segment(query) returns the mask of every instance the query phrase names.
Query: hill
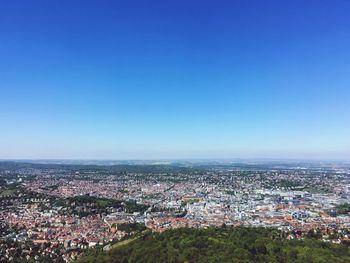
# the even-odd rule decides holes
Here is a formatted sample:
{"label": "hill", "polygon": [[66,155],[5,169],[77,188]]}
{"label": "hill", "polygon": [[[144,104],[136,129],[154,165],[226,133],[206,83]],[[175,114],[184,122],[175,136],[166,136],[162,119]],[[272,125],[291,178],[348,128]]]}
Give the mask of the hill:
{"label": "hill", "polygon": [[163,233],[146,233],[140,237],[115,248],[108,252],[94,250],[88,255],[78,261],[79,263],[102,262],[106,263],[133,262],[167,262],[171,263],[182,262],[221,262],[281,262],[285,263],[292,262],[329,263],[344,262],[350,262],[350,252],[347,246],[328,243],[313,239],[297,240],[286,240],[279,231],[275,230],[260,228],[225,228],[193,229],[183,229],[169,230]]}

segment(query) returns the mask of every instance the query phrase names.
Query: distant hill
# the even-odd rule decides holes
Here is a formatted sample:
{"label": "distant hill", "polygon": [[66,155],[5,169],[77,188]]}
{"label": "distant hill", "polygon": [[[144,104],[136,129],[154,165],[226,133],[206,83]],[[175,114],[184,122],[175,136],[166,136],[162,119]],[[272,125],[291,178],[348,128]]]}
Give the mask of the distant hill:
{"label": "distant hill", "polygon": [[325,263],[350,262],[350,252],[347,246],[328,243],[313,239],[299,240],[286,240],[279,231],[270,229],[258,228],[224,228],[194,229],[183,229],[169,230],[163,233],[148,233],[130,242],[125,242],[108,252],[97,250],[90,251],[89,255],[82,258],[77,262],[82,263],[99,262],[110,263],[129,262],[127,263],[139,262],[155,262],[167,263],[186,262],[190,263],[195,262],[215,262],[219,263],[230,262],[244,263],[245,262],[269,262],[273,263],[277,262],[286,263],[291,262],[302,263],[306,262],[315,263]]}
{"label": "distant hill", "polygon": [[21,162],[13,161],[0,161],[0,171],[6,170],[27,169],[62,169],[68,171],[80,171],[85,172],[89,171],[110,172],[118,173],[122,172],[139,173],[156,173],[179,172],[189,172],[194,171],[194,169],[177,165],[159,164],[125,164],[107,165],[85,164],[44,163]]}

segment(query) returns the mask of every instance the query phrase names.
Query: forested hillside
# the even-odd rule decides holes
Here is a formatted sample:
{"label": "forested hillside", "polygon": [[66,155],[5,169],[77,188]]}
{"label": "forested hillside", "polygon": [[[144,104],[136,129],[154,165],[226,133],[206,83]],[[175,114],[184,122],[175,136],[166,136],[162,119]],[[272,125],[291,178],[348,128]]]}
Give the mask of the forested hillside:
{"label": "forested hillside", "polygon": [[260,228],[224,228],[194,229],[184,229],[170,230],[163,233],[148,233],[124,245],[116,247],[108,252],[93,250],[90,254],[79,260],[79,263],[100,262],[108,263],[117,262],[198,262],[281,262],[285,263],[292,262],[329,263],[344,262],[350,262],[350,255],[349,248],[344,245],[337,245],[313,239],[299,240],[287,240],[276,230]]}

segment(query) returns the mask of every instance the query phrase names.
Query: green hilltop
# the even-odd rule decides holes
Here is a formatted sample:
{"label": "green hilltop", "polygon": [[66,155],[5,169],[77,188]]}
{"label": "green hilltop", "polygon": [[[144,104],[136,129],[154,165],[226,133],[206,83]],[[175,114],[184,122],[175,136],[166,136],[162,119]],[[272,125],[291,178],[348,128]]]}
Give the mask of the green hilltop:
{"label": "green hilltop", "polygon": [[130,263],[134,262],[161,263],[168,263],[186,262],[190,263],[199,262],[215,262],[219,263],[232,262],[242,263],[247,262],[267,262],[271,263],[278,262],[285,263],[292,262],[303,263],[307,262],[314,263],[333,263],[350,262],[350,252],[348,246],[329,243],[314,239],[309,238],[302,240],[287,240],[285,235],[281,232],[273,229],[237,227],[236,228],[226,227],[221,228],[193,229],[188,228],[169,230],[162,233],[154,233],[148,232],[141,235],[137,238],[133,237],[129,242],[124,242],[120,245],[118,245],[108,252],[96,249],[91,251],[84,257],[77,261],[80,263],[100,262],[107,263]]}

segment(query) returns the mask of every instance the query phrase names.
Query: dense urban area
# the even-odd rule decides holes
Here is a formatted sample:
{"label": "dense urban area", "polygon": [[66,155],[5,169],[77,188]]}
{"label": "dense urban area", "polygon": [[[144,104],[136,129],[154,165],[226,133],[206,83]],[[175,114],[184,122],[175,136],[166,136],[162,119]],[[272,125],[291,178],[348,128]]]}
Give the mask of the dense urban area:
{"label": "dense urban area", "polygon": [[[152,262],[350,262],[350,164],[345,162],[298,162],[222,163],[218,162],[180,163],[139,163],[110,165],[102,164],[68,164],[9,162],[0,162],[0,262],[95,262],[100,256],[101,262],[117,252],[119,260],[109,262],[135,262],[151,251],[158,253]],[[227,252],[219,253],[207,255],[212,250],[221,251],[217,245],[223,243]],[[316,242],[317,249],[304,250],[312,243],[287,243],[285,242]],[[274,249],[282,244],[293,252],[285,252]],[[168,248],[165,253],[160,240],[167,240]],[[175,236],[183,240],[178,244],[171,245]],[[254,238],[254,247],[244,246],[250,242],[249,237]],[[146,247],[137,251],[127,245]],[[230,243],[221,241],[224,237],[234,241]]]}

